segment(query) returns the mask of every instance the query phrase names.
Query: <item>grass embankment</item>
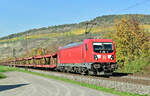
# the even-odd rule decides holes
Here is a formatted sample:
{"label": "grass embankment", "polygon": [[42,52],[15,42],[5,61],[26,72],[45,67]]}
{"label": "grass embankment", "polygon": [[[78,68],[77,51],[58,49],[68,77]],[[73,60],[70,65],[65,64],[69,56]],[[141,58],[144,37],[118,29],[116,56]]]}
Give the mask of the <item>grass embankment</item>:
{"label": "grass embankment", "polygon": [[16,69],[15,68],[11,68],[6,66],[0,66],[0,79],[5,78],[7,77],[1,72],[15,71]]}
{"label": "grass embankment", "polygon": [[16,71],[23,72],[39,76],[52,79],[58,80],[74,84],[76,84],[81,86],[90,88],[95,89],[99,91],[102,91],[110,93],[121,96],[149,96],[147,95],[143,95],[131,93],[126,92],[116,91],[115,89],[109,88],[105,88],[101,86],[97,86],[93,84],[90,84],[76,81],[61,77],[58,77],[50,75],[42,74],[43,73],[32,72],[27,70],[23,70],[16,68],[11,68],[4,66],[0,66],[0,72],[12,71]]}
{"label": "grass embankment", "polygon": [[150,72],[150,70],[146,70],[147,66],[149,66],[150,65],[150,61],[149,58],[138,58],[140,59],[136,59],[130,62],[126,62],[124,70],[120,71],[122,72],[129,73],[134,73],[147,74]]}
{"label": "grass embankment", "polygon": [[0,73],[0,79],[5,78],[7,77],[3,74],[1,73]]}

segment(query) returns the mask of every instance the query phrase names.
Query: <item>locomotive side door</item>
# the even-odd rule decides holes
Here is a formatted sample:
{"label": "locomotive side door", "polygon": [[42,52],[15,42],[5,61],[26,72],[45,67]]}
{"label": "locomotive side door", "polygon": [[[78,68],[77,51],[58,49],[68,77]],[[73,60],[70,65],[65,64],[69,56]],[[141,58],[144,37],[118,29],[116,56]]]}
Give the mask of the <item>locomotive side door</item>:
{"label": "locomotive side door", "polygon": [[82,62],[83,64],[86,63],[86,56],[87,46],[86,48],[87,44],[85,44],[87,43],[83,44],[82,49]]}
{"label": "locomotive side door", "polygon": [[92,44],[91,43],[93,42],[87,42],[89,43],[85,43],[85,46],[84,51],[85,49],[84,54],[84,61],[87,63],[91,63],[93,59],[92,56],[93,56],[92,53],[93,55],[92,48]]}
{"label": "locomotive side door", "polygon": [[89,44],[85,43],[84,50],[84,61],[86,64],[89,60],[89,50],[88,45]]}
{"label": "locomotive side door", "polygon": [[86,61],[87,59],[87,43],[85,43],[84,48],[84,63],[88,62]]}

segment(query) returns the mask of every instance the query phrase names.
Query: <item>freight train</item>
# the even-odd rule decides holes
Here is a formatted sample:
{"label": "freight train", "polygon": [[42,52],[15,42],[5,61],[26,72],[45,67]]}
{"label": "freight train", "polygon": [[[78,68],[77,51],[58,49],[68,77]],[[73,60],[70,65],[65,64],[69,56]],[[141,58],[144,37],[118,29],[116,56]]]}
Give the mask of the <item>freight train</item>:
{"label": "freight train", "polygon": [[59,47],[57,52],[56,53],[42,56],[34,56],[26,58],[17,58],[13,61],[7,62],[7,65],[11,65],[19,67],[23,67],[42,68],[48,68],[53,69],[57,71],[66,72],[71,72],[83,74],[99,75],[102,74],[110,74],[117,69],[116,59],[116,55],[115,46],[112,39],[86,39],[82,42],[80,42],[72,43],[62,47]]}

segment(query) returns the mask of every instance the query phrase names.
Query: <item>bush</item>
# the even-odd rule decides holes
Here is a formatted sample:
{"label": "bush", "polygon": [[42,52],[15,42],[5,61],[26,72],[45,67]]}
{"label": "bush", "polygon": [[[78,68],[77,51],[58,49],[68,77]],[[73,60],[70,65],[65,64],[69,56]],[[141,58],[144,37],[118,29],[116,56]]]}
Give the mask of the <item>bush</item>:
{"label": "bush", "polygon": [[150,63],[150,60],[147,58],[138,58],[134,60],[129,62],[130,61],[126,62],[126,63],[124,67],[123,72],[132,73],[137,73],[138,72],[143,73],[146,71],[144,70],[146,66],[147,67]]}

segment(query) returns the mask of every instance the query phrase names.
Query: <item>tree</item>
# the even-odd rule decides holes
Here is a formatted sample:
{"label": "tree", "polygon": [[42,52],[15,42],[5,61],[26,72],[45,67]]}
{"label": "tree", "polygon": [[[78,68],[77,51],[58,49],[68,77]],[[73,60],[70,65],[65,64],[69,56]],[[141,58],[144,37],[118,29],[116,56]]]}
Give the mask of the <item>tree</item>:
{"label": "tree", "polygon": [[150,52],[150,37],[148,33],[149,32],[146,32],[142,26],[141,26],[139,21],[133,18],[129,17],[128,19],[124,18],[120,21],[117,21],[115,25],[115,32],[113,36],[113,40],[115,41],[117,53],[117,57],[120,62],[124,62],[121,64],[125,65],[123,64],[127,61],[131,61],[136,59],[137,58],[145,57],[149,56]]}

